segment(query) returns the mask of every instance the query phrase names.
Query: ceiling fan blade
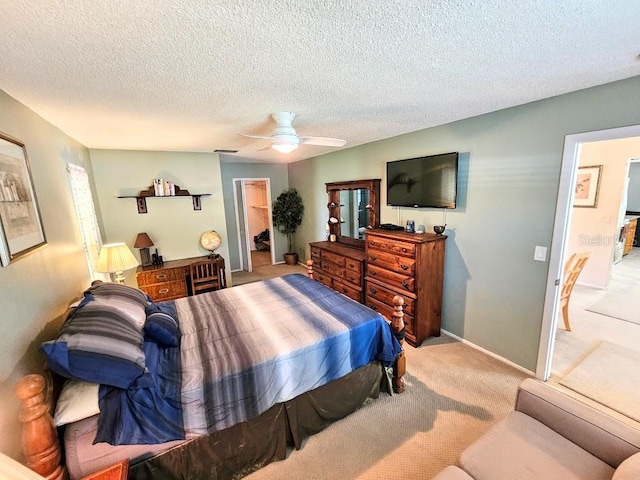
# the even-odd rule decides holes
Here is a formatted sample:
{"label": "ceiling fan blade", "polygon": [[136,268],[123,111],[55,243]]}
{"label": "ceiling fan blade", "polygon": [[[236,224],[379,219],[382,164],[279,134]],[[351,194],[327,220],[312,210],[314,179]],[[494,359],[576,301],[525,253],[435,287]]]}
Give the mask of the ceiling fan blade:
{"label": "ceiling fan blade", "polygon": [[272,141],[274,140],[273,137],[269,136],[252,135],[248,134],[237,134],[244,137],[245,137],[257,139],[269,140]]}
{"label": "ceiling fan blade", "polygon": [[341,147],[346,144],[346,140],[334,138],[324,137],[299,137],[299,143],[301,144],[323,146]]}

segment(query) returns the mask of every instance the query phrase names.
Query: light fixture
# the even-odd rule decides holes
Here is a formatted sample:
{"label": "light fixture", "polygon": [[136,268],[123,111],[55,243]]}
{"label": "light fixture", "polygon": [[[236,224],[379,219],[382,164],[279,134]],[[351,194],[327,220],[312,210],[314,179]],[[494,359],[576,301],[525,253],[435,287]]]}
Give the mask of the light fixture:
{"label": "light fixture", "polygon": [[151,256],[148,248],[155,245],[146,232],[141,232],[143,233],[138,233],[134,244],[134,248],[140,249],[140,253],[141,263],[142,266],[148,266],[152,264]]}
{"label": "light fixture", "polygon": [[123,271],[137,267],[139,263],[127,245],[123,242],[104,244],[100,251],[96,271],[102,273],[116,273],[115,281],[124,285],[124,280]]}
{"label": "light fixture", "polygon": [[283,154],[287,154],[292,152],[293,151],[298,148],[298,145],[296,144],[279,143],[275,143],[271,145],[271,148]]}

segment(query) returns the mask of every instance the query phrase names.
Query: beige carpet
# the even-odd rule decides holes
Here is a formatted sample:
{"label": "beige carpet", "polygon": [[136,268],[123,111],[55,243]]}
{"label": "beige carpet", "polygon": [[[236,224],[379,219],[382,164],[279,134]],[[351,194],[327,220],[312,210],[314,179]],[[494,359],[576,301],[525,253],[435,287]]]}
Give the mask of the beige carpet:
{"label": "beige carpet", "polygon": [[443,336],[429,339],[419,348],[406,347],[408,368],[406,393],[392,397],[384,395],[305,441],[301,450],[291,452],[287,459],[269,465],[245,478],[249,480],[322,479],[395,480],[430,479],[446,466],[455,462],[462,450],[513,409],[517,387],[527,375],[461,343]]}
{"label": "beige carpet", "polygon": [[636,285],[632,285],[627,288],[611,290],[601,299],[586,310],[599,314],[638,324],[640,324],[640,286]]}
{"label": "beige carpet", "polygon": [[608,342],[602,342],[594,351],[581,362],[566,376],[561,380],[560,384],[635,420],[640,421],[640,353]]}

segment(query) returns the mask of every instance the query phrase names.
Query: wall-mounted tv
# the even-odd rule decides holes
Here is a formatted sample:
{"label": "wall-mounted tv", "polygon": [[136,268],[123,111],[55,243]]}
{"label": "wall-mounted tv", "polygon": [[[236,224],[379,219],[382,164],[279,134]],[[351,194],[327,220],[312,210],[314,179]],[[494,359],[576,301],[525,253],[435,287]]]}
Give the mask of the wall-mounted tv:
{"label": "wall-mounted tv", "polygon": [[392,206],[423,208],[447,208],[452,209],[456,208],[458,157],[458,152],[448,153],[387,162],[387,205]]}

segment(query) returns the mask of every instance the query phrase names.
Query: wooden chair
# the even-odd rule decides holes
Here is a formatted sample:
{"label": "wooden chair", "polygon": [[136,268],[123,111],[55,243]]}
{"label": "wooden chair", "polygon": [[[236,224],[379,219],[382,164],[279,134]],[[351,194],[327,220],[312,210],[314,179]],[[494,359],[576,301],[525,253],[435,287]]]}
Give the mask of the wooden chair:
{"label": "wooden chair", "polygon": [[562,288],[560,298],[560,305],[562,312],[565,327],[566,331],[571,331],[568,311],[570,298],[574,285],[590,255],[590,252],[574,253],[565,264]]}
{"label": "wooden chair", "polygon": [[226,287],[225,277],[222,262],[218,259],[214,258],[191,263],[190,265],[191,287],[191,291],[193,295],[209,291],[221,289]]}

